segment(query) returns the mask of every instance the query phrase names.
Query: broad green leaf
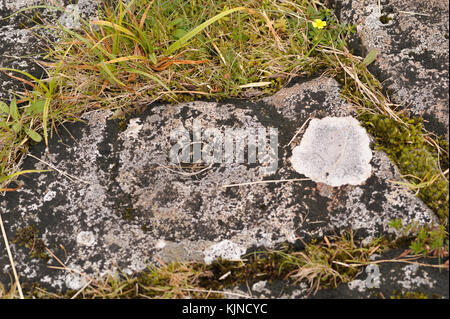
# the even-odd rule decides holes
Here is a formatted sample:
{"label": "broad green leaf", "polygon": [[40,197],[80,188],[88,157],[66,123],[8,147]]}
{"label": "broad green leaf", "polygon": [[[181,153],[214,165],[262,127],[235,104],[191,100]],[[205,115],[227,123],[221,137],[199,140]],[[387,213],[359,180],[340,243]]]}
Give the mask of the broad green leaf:
{"label": "broad green leaf", "polygon": [[173,32],[173,36],[177,39],[179,39],[186,35],[187,33],[187,31],[183,29],[177,28],[179,29],[177,29]]}
{"label": "broad green leaf", "polygon": [[9,113],[13,118],[15,121],[19,121],[19,113],[15,97],[11,102],[10,104],[10,108]]}
{"label": "broad green leaf", "polygon": [[29,115],[34,114],[34,115],[43,113],[44,108],[45,104],[45,100],[38,100],[30,103],[30,104],[26,109],[26,114]]}
{"label": "broad green leaf", "polygon": [[34,141],[38,143],[42,141],[42,139],[41,135],[34,131],[35,130],[30,129],[27,127],[25,127],[25,133]]}
{"label": "broad green leaf", "polygon": [[13,131],[17,134],[20,132],[21,128],[21,127],[20,123],[16,122],[14,122],[12,126]]}
{"label": "broad green leaf", "polygon": [[0,112],[2,112],[8,114],[9,114],[9,108],[6,103],[0,101]]}
{"label": "broad green leaf", "polygon": [[176,18],[172,21],[167,24],[167,27],[171,28],[172,27],[177,25],[184,21],[182,18],[178,17],[179,18]]}
{"label": "broad green leaf", "polygon": [[369,52],[365,58],[362,63],[367,66],[369,65],[376,60],[378,53],[379,55],[379,50],[375,49]]}

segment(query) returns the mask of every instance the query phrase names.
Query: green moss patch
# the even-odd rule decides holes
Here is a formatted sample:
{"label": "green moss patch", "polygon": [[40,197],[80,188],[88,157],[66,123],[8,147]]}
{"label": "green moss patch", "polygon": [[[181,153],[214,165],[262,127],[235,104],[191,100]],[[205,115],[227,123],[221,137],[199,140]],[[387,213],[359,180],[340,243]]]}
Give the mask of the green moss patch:
{"label": "green moss patch", "polygon": [[22,228],[17,230],[16,235],[12,242],[20,246],[23,246],[29,249],[32,257],[42,259],[47,262],[50,258],[46,251],[47,247],[44,242],[39,236],[39,231],[36,226],[27,226],[29,227]]}
{"label": "green moss patch", "polygon": [[376,140],[377,148],[386,152],[391,159],[396,164],[400,171],[411,184],[409,185],[412,189],[417,191],[417,195],[438,215],[442,222],[447,223],[449,211],[449,192],[448,181],[443,172],[449,169],[449,145],[445,140],[441,139],[435,141],[428,135],[424,134],[422,119],[416,117],[410,118],[400,115],[401,120],[406,124],[396,121],[386,115],[374,114],[366,112],[360,115],[360,119],[368,131]]}

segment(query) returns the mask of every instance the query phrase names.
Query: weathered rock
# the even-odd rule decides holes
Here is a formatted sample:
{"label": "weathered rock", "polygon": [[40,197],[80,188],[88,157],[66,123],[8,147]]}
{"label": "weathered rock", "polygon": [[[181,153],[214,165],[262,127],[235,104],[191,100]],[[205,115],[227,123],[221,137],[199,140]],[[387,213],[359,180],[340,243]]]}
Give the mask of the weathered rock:
{"label": "weathered rock", "polygon": [[[449,128],[449,39],[449,2],[445,0],[433,0],[429,1],[413,0],[366,0],[362,1],[342,0],[333,1],[336,12],[341,22],[355,23],[357,30],[366,54],[371,50],[376,49],[380,51],[377,59],[370,69],[379,79],[397,103],[401,103],[415,115],[422,115],[427,122],[425,127],[435,133],[448,136]],[[353,43],[354,47],[360,52],[360,44]]]}
{"label": "weathered rock", "polygon": [[[313,298],[353,298],[357,299],[376,298],[409,298],[413,299],[428,298],[442,298],[449,299],[449,294],[448,285],[449,281],[448,270],[432,267],[439,264],[438,258],[423,258],[409,262],[389,262],[388,260],[398,259],[405,249],[397,248],[388,251],[380,255],[374,256],[373,260],[379,262],[375,264],[365,267],[359,276],[351,282],[342,284],[336,289],[321,290]],[[380,262],[383,260],[388,262]]]}
{"label": "weathered rock", "polygon": [[275,298],[288,299],[308,298],[321,299],[366,299],[370,298],[383,299],[399,298],[418,299],[427,298],[432,299],[449,299],[448,283],[448,270],[436,268],[439,263],[438,258],[422,258],[411,262],[399,261],[395,262],[406,248],[398,248],[389,250],[379,255],[373,255],[373,260],[378,263],[360,268],[361,272],[356,279],[350,282],[338,284],[337,288],[322,289],[314,293],[306,283],[295,284],[289,280],[281,281],[277,280],[272,282],[266,280],[256,281],[228,290],[229,294],[225,297],[234,298],[266,298],[271,299]]}
{"label": "weathered rock", "polygon": [[[231,101],[226,103],[196,102],[177,105],[160,105],[151,107],[143,115],[129,119],[128,128],[119,131],[118,120],[109,120],[110,112],[94,111],[85,115],[86,125],[81,123],[67,124],[49,143],[50,152],[46,153],[43,143],[36,145],[30,153],[44,162],[30,156],[24,161],[23,169],[47,169],[51,164],[52,172],[20,177],[25,184],[22,188],[1,198],[0,208],[11,241],[26,227],[35,226],[39,231],[38,237],[66,265],[91,275],[104,274],[118,268],[128,273],[143,270],[149,262],[180,260],[192,260],[210,262],[216,257],[236,258],[245,251],[262,246],[269,248],[286,241],[308,240],[352,227],[357,238],[367,241],[376,236],[390,233],[388,222],[400,217],[405,224],[415,221],[422,223],[437,221],[432,213],[413,193],[391,182],[400,179],[400,175],[384,153],[372,150],[372,174],[362,185],[334,187],[308,180],[297,181],[303,177],[293,169],[290,160],[293,148],[303,139],[298,130],[308,118],[326,116],[352,116],[352,108],[340,97],[338,83],[326,77],[302,82],[282,90],[274,96],[258,102]],[[169,154],[177,141],[173,139],[173,133],[196,130],[200,122],[205,130],[215,128],[215,144],[205,139],[202,144],[192,140],[191,133],[187,137],[193,156],[197,156],[195,145],[216,146],[229,129],[234,129],[236,141],[246,143],[243,162],[226,154],[226,145],[220,161],[211,164],[172,162]],[[52,257],[48,262],[31,258],[29,248],[20,247],[17,242],[12,247],[16,265],[23,281],[38,282],[45,286],[60,289],[79,287],[84,282],[59,270],[49,269],[48,265],[60,266]],[[245,129],[264,130],[271,127],[278,129],[278,147],[271,148],[269,136],[265,134],[266,146],[260,157],[259,139],[245,139]],[[6,254],[0,253],[0,282],[8,282],[10,269]],[[257,163],[248,163],[251,146],[256,143],[258,147]]]}
{"label": "weathered rock", "polygon": [[[46,77],[45,72],[36,61],[42,60],[43,50],[47,40],[55,40],[55,33],[43,28],[38,27],[37,22],[41,23],[43,18],[46,22],[58,22],[69,28],[75,27],[79,24],[71,13],[75,10],[82,18],[87,18],[95,16],[98,4],[96,0],[78,0],[76,4],[70,4],[74,1],[67,1],[57,0],[50,4],[48,1],[38,0],[0,0],[0,68],[11,68],[26,72],[38,78]],[[0,101],[10,100],[13,96],[13,92],[20,92],[24,90],[25,84],[15,79],[0,71]],[[46,8],[35,9],[28,11],[24,11],[20,14],[10,17],[14,12],[39,5],[52,6],[59,6],[68,11],[57,10]],[[11,73],[12,75],[22,77],[29,81],[25,76],[18,73]]]}

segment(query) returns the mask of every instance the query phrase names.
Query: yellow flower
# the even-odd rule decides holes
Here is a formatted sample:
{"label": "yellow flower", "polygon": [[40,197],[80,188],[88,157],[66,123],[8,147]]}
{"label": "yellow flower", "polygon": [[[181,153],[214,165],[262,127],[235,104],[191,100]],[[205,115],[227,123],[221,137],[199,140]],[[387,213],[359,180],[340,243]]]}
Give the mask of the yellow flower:
{"label": "yellow flower", "polygon": [[314,28],[323,29],[327,24],[326,22],[321,20],[322,19],[315,19],[312,23],[312,24]]}

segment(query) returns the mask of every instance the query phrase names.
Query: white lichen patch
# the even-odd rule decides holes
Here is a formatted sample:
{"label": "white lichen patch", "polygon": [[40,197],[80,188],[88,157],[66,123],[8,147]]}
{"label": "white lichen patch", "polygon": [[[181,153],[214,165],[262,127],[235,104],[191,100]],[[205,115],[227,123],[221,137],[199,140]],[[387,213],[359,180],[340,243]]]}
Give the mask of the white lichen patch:
{"label": "white lichen patch", "polygon": [[94,245],[96,239],[94,234],[90,231],[81,231],[77,236],[77,244],[85,246],[90,246]]}
{"label": "white lichen patch", "polygon": [[80,23],[80,12],[79,8],[77,4],[73,5],[68,5],[63,13],[58,20],[61,25],[67,28],[72,29],[77,29],[81,26]]}
{"label": "white lichen patch", "polygon": [[260,293],[263,293],[268,291],[266,287],[267,281],[265,280],[261,281],[259,281],[253,284],[252,288],[252,292],[253,291]]}
{"label": "white lichen patch", "polygon": [[322,183],[336,187],[347,184],[354,185],[362,184],[366,179],[370,177],[372,170],[370,163],[372,157],[372,153],[369,146],[370,140],[364,128],[362,128],[357,120],[351,117],[327,117],[322,119],[313,119],[305,133],[299,146],[294,148],[291,160],[293,166],[296,171],[312,179],[313,181]]}
{"label": "white lichen patch", "polygon": [[66,288],[74,290],[78,290],[84,287],[87,283],[87,282],[86,278],[76,273],[71,273],[73,274],[68,274],[65,279]]}
{"label": "white lichen patch", "polygon": [[44,202],[50,201],[55,198],[56,194],[56,192],[54,191],[48,191],[45,195],[43,199]]}
{"label": "white lichen patch", "polygon": [[127,128],[124,132],[124,135],[129,138],[138,138],[138,135],[141,130],[143,126],[143,125],[139,123],[141,122],[139,118],[133,118],[135,119],[131,119],[129,124]]}
{"label": "white lichen patch", "polygon": [[245,252],[244,248],[228,240],[224,240],[207,248],[204,252],[204,259],[205,263],[210,264],[215,260],[219,258],[226,260],[234,261],[238,261]]}
{"label": "white lichen patch", "polygon": [[0,9],[6,9],[10,10],[15,11],[40,4],[41,0],[6,0],[0,2]]}
{"label": "white lichen patch", "polygon": [[403,272],[404,276],[403,276],[402,280],[398,280],[398,282],[403,288],[408,290],[416,288],[423,286],[433,288],[436,282],[430,278],[427,272],[422,269],[419,270],[419,265],[414,264],[403,267]]}
{"label": "white lichen patch", "polygon": [[367,288],[366,285],[366,281],[358,279],[355,279],[347,284],[350,290],[358,289],[356,290],[359,292],[365,292]]}

